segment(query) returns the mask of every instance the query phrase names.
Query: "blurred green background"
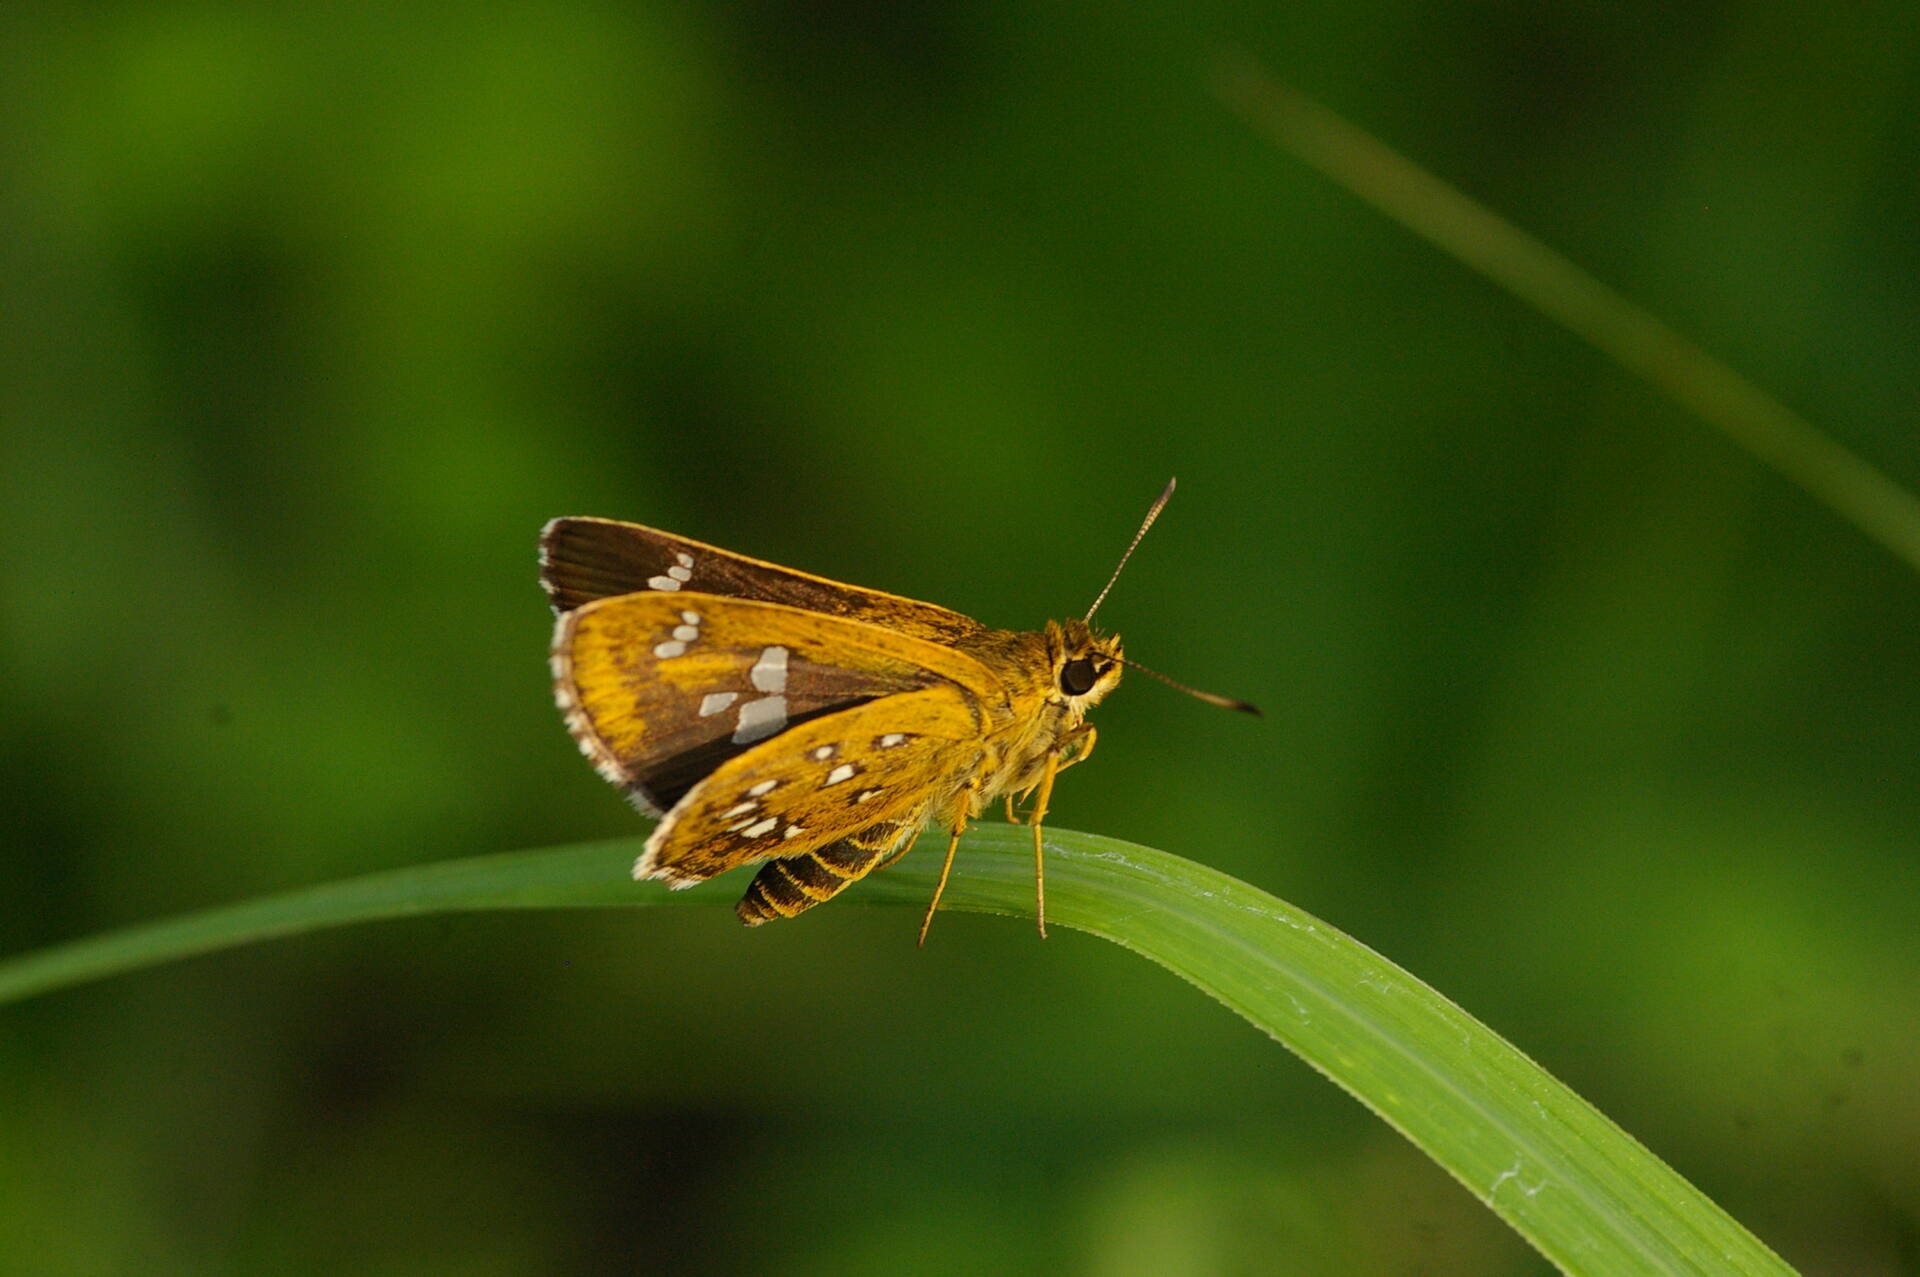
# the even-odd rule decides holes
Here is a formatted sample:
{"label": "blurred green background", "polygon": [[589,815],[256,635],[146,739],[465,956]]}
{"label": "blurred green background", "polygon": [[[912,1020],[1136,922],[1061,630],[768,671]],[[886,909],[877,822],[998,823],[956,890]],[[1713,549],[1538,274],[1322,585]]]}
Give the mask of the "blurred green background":
{"label": "blurred green background", "polygon": [[[11,953],[123,923],[372,869],[645,831],[578,755],[550,705],[533,535],[554,514],[620,516],[1017,627],[1082,611],[1168,474],[1182,489],[1102,613],[1140,660],[1267,707],[1259,724],[1134,680],[1100,710],[1101,756],[1061,784],[1054,819],[1211,862],[1318,913],[1436,984],[1587,1096],[1810,1274],[1920,1273],[1920,582],[1883,551],[1563,334],[1251,135],[1206,90],[1216,51],[1239,46],[1624,288],[1912,487],[1920,473],[1920,10],[1913,5],[1399,4],[617,6],[564,0],[527,7],[13,3],[0,20],[1,947]],[[482,916],[380,925],[205,958],[0,1010],[0,1270],[24,1273],[1074,1273],[1538,1274],[1547,1267],[1464,1190],[1294,1058],[1161,970],[1082,936],[951,915],[916,953],[907,911],[861,908],[849,902],[749,934],[721,910]]]}

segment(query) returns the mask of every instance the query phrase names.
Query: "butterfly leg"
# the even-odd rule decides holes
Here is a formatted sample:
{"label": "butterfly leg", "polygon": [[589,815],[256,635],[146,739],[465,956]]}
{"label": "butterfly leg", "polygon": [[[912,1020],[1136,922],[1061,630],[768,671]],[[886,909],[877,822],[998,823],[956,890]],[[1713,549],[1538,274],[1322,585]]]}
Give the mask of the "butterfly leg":
{"label": "butterfly leg", "polygon": [[877,868],[902,854],[918,827],[917,821],[894,821],[882,823],[801,855],[766,861],[735,908],[737,914],[746,925],[755,926],[779,917],[791,917],[828,899]]}
{"label": "butterfly leg", "polygon": [[[1068,735],[1062,743],[1063,758],[1057,770],[1064,771],[1069,767],[1086,761],[1093,753],[1098,734],[1096,728],[1090,724],[1084,724]],[[1081,748],[1070,758],[1064,757],[1066,745],[1081,743]]]}
{"label": "butterfly leg", "polygon": [[952,830],[935,891],[927,909],[920,928],[917,944],[923,946],[934,915],[944,892],[954,860],[958,843],[966,827],[964,817]]}
{"label": "butterfly leg", "polygon": [[[1098,731],[1091,724],[1085,724],[1063,740],[1059,753],[1061,757],[1056,769],[1056,774],[1086,760],[1092,754]],[[1011,792],[1006,796],[1008,823],[1019,823],[1022,813],[1017,812],[1014,805],[1015,795]],[[1039,786],[1037,780],[1034,784],[1019,792],[1018,797],[1023,801]],[[1069,758],[1066,753],[1066,747],[1084,740],[1084,746]]]}
{"label": "butterfly leg", "polygon": [[916,845],[911,837],[903,837],[893,850],[874,866],[871,872],[886,868],[904,857]]}
{"label": "butterfly leg", "polygon": [[[1039,779],[1030,791],[1037,794],[1034,804],[1028,813],[1028,822],[1033,829],[1036,876],[1036,916],[1041,937],[1046,938],[1045,913],[1043,822],[1048,809],[1054,782],[1059,772],[1086,759],[1092,752],[1097,733],[1091,724],[1083,724],[1063,738],[1048,756]],[[1069,748],[1079,743],[1082,747],[1069,756]]]}
{"label": "butterfly leg", "polygon": [[1040,779],[1034,788],[1037,795],[1033,808],[1028,812],[1028,822],[1033,829],[1036,878],[1036,915],[1040,937],[1046,938],[1044,872],[1044,855],[1042,823],[1047,812],[1054,781],[1059,769],[1059,751],[1048,754]]}

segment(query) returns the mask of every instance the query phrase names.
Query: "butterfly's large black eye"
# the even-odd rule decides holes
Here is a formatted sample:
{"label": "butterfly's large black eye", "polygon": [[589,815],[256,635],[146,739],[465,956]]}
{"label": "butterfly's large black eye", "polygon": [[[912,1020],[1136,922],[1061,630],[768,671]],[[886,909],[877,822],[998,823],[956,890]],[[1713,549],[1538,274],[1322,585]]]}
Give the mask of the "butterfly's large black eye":
{"label": "butterfly's large black eye", "polygon": [[1063,665],[1060,675],[1060,686],[1068,695],[1077,696],[1083,695],[1090,691],[1099,678],[1092,658],[1082,657],[1070,660]]}

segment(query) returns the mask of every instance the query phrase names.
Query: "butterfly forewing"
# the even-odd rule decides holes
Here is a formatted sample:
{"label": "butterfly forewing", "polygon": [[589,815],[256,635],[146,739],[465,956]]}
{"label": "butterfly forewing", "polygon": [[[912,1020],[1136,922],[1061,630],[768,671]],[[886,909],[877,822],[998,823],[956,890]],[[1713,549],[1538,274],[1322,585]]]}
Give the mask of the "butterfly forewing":
{"label": "butterfly forewing", "polygon": [[998,681],[980,663],[956,651],[877,627],[780,605],[678,591],[655,591],[596,600],[561,615],[552,652],[557,697],[575,737],[599,769],[647,811],[665,812],[726,760],[817,716],[944,682],[964,688],[974,702],[1005,700]]}
{"label": "butterfly forewing", "polygon": [[934,643],[951,644],[985,628],[968,617],[931,604],[829,580],[635,524],[596,518],[562,518],[549,521],[541,535],[541,580],[556,611],[567,612],[596,599],[649,591],[667,594],[694,592],[783,604],[817,614],[866,621]]}
{"label": "butterfly forewing", "polygon": [[635,871],[637,877],[659,877],[683,886],[751,861],[798,856],[878,824],[907,820],[916,825],[930,803],[965,780],[967,764],[977,759],[982,718],[974,698],[957,684],[942,681],[919,690],[901,693],[809,720],[725,762],[691,790],[654,832]]}

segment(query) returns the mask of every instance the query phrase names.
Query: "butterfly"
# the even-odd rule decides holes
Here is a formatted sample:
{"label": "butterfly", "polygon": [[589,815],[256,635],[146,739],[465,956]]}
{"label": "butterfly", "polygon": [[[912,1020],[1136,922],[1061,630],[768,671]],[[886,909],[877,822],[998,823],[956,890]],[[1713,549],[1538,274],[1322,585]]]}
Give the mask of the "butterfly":
{"label": "butterfly", "polygon": [[1150,509],[1112,577],[1085,616],[1029,631],[996,630],[946,608],[811,575],[637,524],[584,516],[554,519],[540,535],[540,579],[558,616],[550,655],[555,697],[569,730],[593,765],[642,811],[660,818],[633,869],[634,876],[684,888],[746,863],[761,865],[735,911],[748,926],[799,914],[905,854],[922,828],[933,824],[949,832],[945,861],[919,933],[922,942],[944,892],[961,833],[994,801],[1004,799],[1010,821],[1023,814],[1034,833],[1037,919],[1045,936],[1044,822],[1057,775],[1090,756],[1097,736],[1087,717],[1132,667],[1213,703],[1258,714],[1252,705],[1185,687],[1124,659],[1120,637],[1092,629],[1092,616],[1174,489],[1171,481]]}

